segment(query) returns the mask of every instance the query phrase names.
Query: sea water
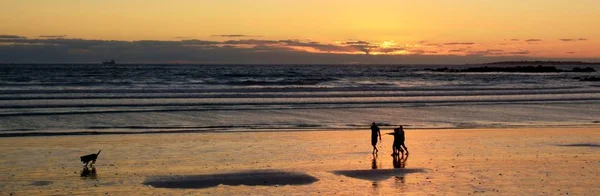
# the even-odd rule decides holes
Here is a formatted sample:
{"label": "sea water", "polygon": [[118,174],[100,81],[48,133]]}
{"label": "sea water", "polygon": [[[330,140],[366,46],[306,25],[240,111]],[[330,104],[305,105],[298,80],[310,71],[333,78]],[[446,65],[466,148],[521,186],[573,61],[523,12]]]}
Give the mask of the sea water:
{"label": "sea water", "polygon": [[[482,128],[532,126],[593,126],[600,123],[600,83],[581,81],[575,78],[598,76],[598,72],[586,73],[567,72],[545,73],[497,73],[433,72],[424,69],[443,67],[439,65],[190,65],[135,64],[113,65],[83,64],[50,64],[16,65],[0,65],[0,136],[92,134],[228,131],[274,131],[367,129],[371,122],[379,123],[384,129],[403,124],[408,129],[455,128]],[[574,66],[561,64],[560,68],[570,68]]]}

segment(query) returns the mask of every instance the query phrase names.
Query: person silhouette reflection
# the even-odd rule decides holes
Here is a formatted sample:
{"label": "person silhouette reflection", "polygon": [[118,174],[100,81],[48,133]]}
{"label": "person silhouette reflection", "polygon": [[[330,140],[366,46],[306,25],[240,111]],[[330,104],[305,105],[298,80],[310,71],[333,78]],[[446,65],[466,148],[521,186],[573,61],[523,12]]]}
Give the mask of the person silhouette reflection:
{"label": "person silhouette reflection", "polygon": [[372,162],[371,167],[373,169],[378,169],[377,159],[377,155],[375,154],[373,154]]}
{"label": "person silhouette reflection", "polygon": [[394,168],[404,168],[406,167],[406,163],[409,156],[408,157],[408,153],[405,157],[404,154],[395,154],[391,157],[393,157],[393,164]]}

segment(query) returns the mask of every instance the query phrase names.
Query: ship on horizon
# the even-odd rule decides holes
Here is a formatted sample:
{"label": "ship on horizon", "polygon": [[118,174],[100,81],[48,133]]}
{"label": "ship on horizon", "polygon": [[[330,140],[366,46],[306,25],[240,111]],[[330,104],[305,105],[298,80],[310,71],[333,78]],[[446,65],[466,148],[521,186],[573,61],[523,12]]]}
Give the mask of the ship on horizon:
{"label": "ship on horizon", "polygon": [[103,61],[102,64],[105,65],[116,65],[116,61],[113,59],[109,60],[111,61]]}

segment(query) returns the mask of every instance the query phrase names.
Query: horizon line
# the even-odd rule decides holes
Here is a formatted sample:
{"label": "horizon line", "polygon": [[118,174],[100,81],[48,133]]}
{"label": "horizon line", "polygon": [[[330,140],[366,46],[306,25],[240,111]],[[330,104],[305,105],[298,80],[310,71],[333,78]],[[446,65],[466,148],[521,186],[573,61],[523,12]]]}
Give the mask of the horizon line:
{"label": "horizon line", "polygon": [[[187,62],[183,63],[173,62],[126,62],[118,63],[112,66],[123,65],[138,65],[142,64],[153,65],[481,65],[490,64],[513,63],[554,63],[573,63],[590,64],[594,65],[596,64],[600,65],[600,58],[598,61],[556,60],[533,60],[511,61],[495,61],[472,63],[268,63],[270,62],[262,63],[251,62],[249,63],[227,63],[205,62]],[[0,65],[23,65],[27,64],[46,65],[66,64],[67,65],[106,65],[101,62],[0,62]]]}

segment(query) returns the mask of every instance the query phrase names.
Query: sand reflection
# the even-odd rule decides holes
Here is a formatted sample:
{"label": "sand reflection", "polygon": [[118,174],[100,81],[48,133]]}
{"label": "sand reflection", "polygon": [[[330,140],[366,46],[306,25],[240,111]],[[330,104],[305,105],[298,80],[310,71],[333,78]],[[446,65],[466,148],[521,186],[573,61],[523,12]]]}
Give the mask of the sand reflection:
{"label": "sand reflection", "polygon": [[570,144],[560,144],[556,146],[569,147],[588,147],[599,148],[600,146],[600,144],[590,143],[574,143]]}
{"label": "sand reflection", "polygon": [[290,172],[274,170],[255,170],[257,171],[252,171],[232,173],[197,175],[173,176],[157,176],[149,178],[142,184],[147,185],[157,188],[182,188],[199,189],[213,187],[220,185],[226,185],[235,186],[239,185],[256,186],[287,185],[304,185],[311,184],[319,180],[318,179],[305,173],[297,172]]}
{"label": "sand reflection", "polygon": [[366,180],[373,181],[380,181],[388,179],[392,177],[396,177],[398,179],[404,179],[405,174],[416,173],[422,173],[426,171],[421,168],[414,168],[406,169],[406,163],[408,159],[408,155],[406,156],[399,156],[395,155],[397,156],[393,156],[393,164],[395,169],[377,169],[380,168],[377,163],[377,156],[373,156],[371,167],[373,169],[365,170],[337,170],[331,172],[337,175],[342,175],[348,177]]}

